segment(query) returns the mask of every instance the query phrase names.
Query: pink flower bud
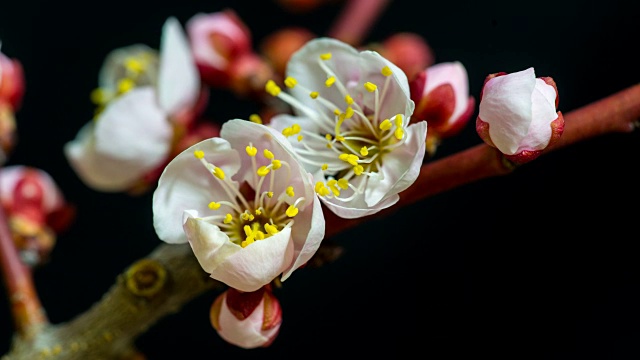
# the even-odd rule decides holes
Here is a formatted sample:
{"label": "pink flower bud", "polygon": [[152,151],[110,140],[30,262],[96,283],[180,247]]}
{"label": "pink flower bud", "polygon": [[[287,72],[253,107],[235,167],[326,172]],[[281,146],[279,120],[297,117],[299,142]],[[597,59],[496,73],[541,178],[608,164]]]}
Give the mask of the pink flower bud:
{"label": "pink flower bud", "polygon": [[431,154],[442,138],[450,137],[460,132],[468,122],[474,112],[475,99],[469,95],[468,77],[465,67],[459,62],[447,62],[431,66],[422,71],[410,82],[411,98],[417,104],[412,117],[413,121],[426,120],[428,128],[427,137],[428,147]]}
{"label": "pink flower bud", "polygon": [[284,78],[286,67],[291,55],[299,49],[310,40],[317,36],[306,28],[300,27],[287,27],[278,30],[270,34],[262,41],[260,46],[261,52],[273,67],[275,72],[281,77]]}
{"label": "pink flower bud", "polygon": [[10,59],[0,51],[0,103],[7,103],[16,111],[20,108],[25,88],[25,81],[22,66],[20,62],[14,59]]}
{"label": "pink flower bud", "polygon": [[228,70],[237,58],[248,53],[252,52],[251,32],[232,9],[227,9],[223,11],[208,14],[200,13],[195,15],[187,22],[186,26],[196,64],[199,70],[203,81],[212,87],[227,87],[230,80]]}
{"label": "pink flower bud", "polygon": [[558,94],[556,85],[553,79],[549,77],[542,77],[536,78],[533,67],[525,70],[508,74],[503,72],[491,74],[486,78],[481,94],[479,109],[479,114],[476,121],[476,130],[485,143],[500,150],[507,159],[517,164],[521,164],[532,160],[538,157],[544,149],[553,144],[559,139],[564,129],[564,120],[560,111],[556,111],[558,104]]}
{"label": "pink flower bud", "polygon": [[410,81],[416,77],[420,72],[434,63],[434,55],[431,48],[423,37],[416,33],[404,32],[400,32],[392,35],[382,42],[380,48],[376,49],[381,55],[396,65],[406,73],[407,77]]}
{"label": "pink flower bud", "polygon": [[7,216],[13,238],[24,262],[28,265],[35,266],[45,262],[55,243],[57,232],[65,229],[75,215],[73,207],[67,204],[58,186],[47,173],[39,169],[16,165],[5,167],[0,171],[0,200]]}
{"label": "pink flower bud", "polygon": [[282,320],[282,310],[279,302],[271,291],[269,286],[265,286],[254,292],[243,292],[230,288],[216,298],[211,308],[210,317],[212,325],[223,339],[231,344],[247,349],[262,347],[268,347],[275,339],[279,331]]}

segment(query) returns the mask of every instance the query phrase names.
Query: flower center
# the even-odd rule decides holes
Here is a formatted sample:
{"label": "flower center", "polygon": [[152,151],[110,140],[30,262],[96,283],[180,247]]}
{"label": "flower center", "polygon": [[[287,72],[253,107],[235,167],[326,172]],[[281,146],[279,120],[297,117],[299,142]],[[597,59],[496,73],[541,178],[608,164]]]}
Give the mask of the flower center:
{"label": "flower center", "polygon": [[289,227],[293,226],[294,222],[293,218],[298,214],[299,206],[305,201],[305,197],[299,197],[293,201],[295,194],[293,186],[289,185],[279,194],[274,193],[276,180],[280,183],[284,179],[280,176],[276,179],[276,172],[282,172],[281,168],[285,166],[287,172],[284,183],[290,183],[291,177],[291,169],[289,164],[285,161],[277,159],[269,149],[263,149],[262,156],[270,161],[269,165],[257,166],[256,157],[259,151],[250,143],[246,147],[246,155],[251,158],[253,178],[253,186],[246,181],[240,190],[227,178],[223,170],[205,159],[205,153],[200,150],[195,150],[194,155],[203,165],[221,186],[227,196],[223,199],[215,199],[208,203],[208,208],[214,211],[214,215],[208,216],[201,219],[215,225],[228,235],[231,241],[243,247],[247,246],[256,241],[266,239]]}
{"label": "flower center", "polygon": [[122,53],[117,53],[108,58],[105,66],[109,67],[108,71],[110,71],[107,85],[106,83],[91,92],[91,100],[97,107],[95,113],[94,120],[110,102],[119,96],[128,92],[138,86],[154,85],[157,81],[158,63],[158,53],[151,49],[137,49],[121,49]]}
{"label": "flower center", "polygon": [[[385,154],[402,145],[406,139],[405,132],[408,121],[401,113],[386,119],[381,118],[380,105],[384,100],[390,85],[392,70],[386,65],[380,70],[385,79],[381,90],[372,82],[366,81],[361,88],[346,86],[336,75],[332,68],[331,53],[321,54],[317,62],[327,78],[323,82],[329,92],[337,92],[338,96],[330,96],[335,99],[344,98],[344,103],[335,103],[315,89],[309,89],[292,77],[287,77],[283,83],[289,88],[298,87],[308,93],[311,99],[315,100],[316,108],[311,108],[289,94],[282,92],[280,87],[271,79],[264,88],[271,95],[279,98],[300,111],[314,123],[314,128],[321,131],[308,131],[296,123],[281,132],[288,138],[294,136],[301,145],[296,149],[303,161],[311,165],[320,167],[324,171],[325,181],[316,182],[315,191],[321,196],[347,201],[363,194],[370,176],[378,173]],[[314,140],[312,143],[304,141],[305,136]],[[345,195],[341,194],[341,190],[352,189]],[[366,102],[374,104],[373,108],[365,106]],[[322,145],[326,149],[319,148],[318,144]]]}

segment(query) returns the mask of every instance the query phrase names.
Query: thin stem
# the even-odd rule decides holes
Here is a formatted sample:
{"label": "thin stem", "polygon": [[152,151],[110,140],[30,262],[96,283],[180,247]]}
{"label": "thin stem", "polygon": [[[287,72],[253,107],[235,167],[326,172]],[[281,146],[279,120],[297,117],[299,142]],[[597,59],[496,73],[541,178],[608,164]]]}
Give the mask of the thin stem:
{"label": "thin stem", "polygon": [[354,46],[360,45],[375,22],[390,0],[349,0],[342,11],[333,24],[328,32],[327,36],[337,39]]}
{"label": "thin stem", "polygon": [[14,319],[15,327],[19,335],[26,339],[32,338],[37,332],[40,329],[49,323],[36,291],[34,284],[31,270],[22,262],[14,243],[4,210],[0,206],[0,265]]}

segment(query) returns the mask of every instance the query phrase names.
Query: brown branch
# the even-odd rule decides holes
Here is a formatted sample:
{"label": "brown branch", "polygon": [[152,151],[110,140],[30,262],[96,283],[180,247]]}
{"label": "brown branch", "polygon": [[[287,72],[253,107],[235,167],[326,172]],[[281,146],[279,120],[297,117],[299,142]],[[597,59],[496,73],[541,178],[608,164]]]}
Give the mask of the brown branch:
{"label": "brown branch", "polygon": [[204,272],[193,255],[191,248],[187,244],[177,245],[164,244],[157,247],[147,258],[137,261],[118,277],[116,282],[98,303],[68,323],[49,326],[41,331],[33,342],[18,339],[13,343],[11,352],[2,360],[47,358],[52,355],[57,359],[129,359],[136,353],[133,341],[160,319],[169,314],[178,312],[182,306],[205,292],[221,286]]}
{"label": "brown branch", "polygon": [[[136,262],[120,276],[118,280],[99,302],[87,311],[68,323],[48,327],[40,332],[30,341],[18,337],[14,342],[11,351],[3,360],[22,359],[35,359],[53,354],[58,359],[122,359],[135,353],[133,342],[138,336],[164,316],[178,311],[185,304],[201,294],[221,284],[210,279],[197,262],[189,246],[162,244],[148,258]],[[395,210],[457,187],[491,177],[508,174],[515,168],[493,148],[480,144],[464,151],[423,165],[418,180],[407,190],[402,193],[398,204],[373,216],[355,220],[341,219],[329,212],[324,212],[327,219],[326,237],[328,238],[378,216],[384,216]],[[544,153],[591,138],[611,133],[632,131],[635,123],[640,117],[640,88],[639,84],[564,115],[566,124],[562,140]]]}
{"label": "brown branch", "polygon": [[44,327],[48,322],[46,315],[36,291],[31,270],[21,260],[13,239],[7,220],[4,209],[0,205],[0,266],[10,304],[12,314],[14,318],[14,323],[18,336],[28,339],[34,336],[40,328]]}

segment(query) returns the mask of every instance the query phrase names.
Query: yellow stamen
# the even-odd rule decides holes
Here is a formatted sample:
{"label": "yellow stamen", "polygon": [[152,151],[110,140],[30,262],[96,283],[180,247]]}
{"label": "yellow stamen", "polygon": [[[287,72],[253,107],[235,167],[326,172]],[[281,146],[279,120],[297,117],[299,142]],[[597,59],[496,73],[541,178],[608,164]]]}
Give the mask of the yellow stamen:
{"label": "yellow stamen", "polygon": [[321,54],[320,57],[323,60],[327,60],[331,59],[332,55],[331,53],[323,53],[325,54]]}
{"label": "yellow stamen", "polygon": [[401,114],[397,114],[395,118],[395,123],[396,127],[402,127],[403,123],[403,115]]}
{"label": "yellow stamen", "polygon": [[291,197],[294,197],[295,193],[294,194],[294,190],[292,186],[288,186],[285,191],[286,191],[286,194]]}
{"label": "yellow stamen", "polygon": [[268,191],[270,192],[267,192],[267,197],[272,198],[274,194],[272,191]]}
{"label": "yellow stamen", "polygon": [[314,190],[315,190],[315,192],[321,196],[325,196],[329,194],[329,190],[325,187],[324,183],[320,181],[316,182]]}
{"label": "yellow stamen", "polygon": [[404,132],[402,128],[397,128],[394,133],[394,136],[399,140],[403,138]]}
{"label": "yellow stamen", "polygon": [[325,137],[327,141],[331,141],[332,139],[332,135],[327,133],[325,136]]}
{"label": "yellow stamen", "polygon": [[223,170],[218,167],[216,167],[213,171],[214,176],[215,176],[221,180],[224,180],[225,176],[225,174]]}
{"label": "yellow stamen", "polygon": [[299,124],[296,123],[291,126],[293,133],[294,134],[298,134],[301,130],[301,128]]}
{"label": "yellow stamen", "polygon": [[377,87],[376,85],[370,82],[366,82],[364,85],[364,87],[368,92],[372,92],[376,91]]}
{"label": "yellow stamen", "polygon": [[257,170],[257,174],[262,177],[266,176],[270,171],[270,170],[271,169],[266,166],[262,166]]}
{"label": "yellow stamen", "polygon": [[273,159],[274,157],[273,153],[269,150],[268,149],[264,149],[263,152],[264,157],[268,159]]}
{"label": "yellow stamen", "polygon": [[330,87],[335,83],[336,79],[336,78],[332,76],[328,78],[325,82],[326,87]]}
{"label": "yellow stamen", "polygon": [[291,77],[287,77],[284,81],[285,85],[289,88],[293,88],[297,85],[297,81],[295,78]]}
{"label": "yellow stamen", "polygon": [[303,137],[303,135],[298,135],[297,140],[298,142],[302,141]]}
{"label": "yellow stamen", "polygon": [[275,159],[271,161],[272,167],[272,169],[275,170],[279,169],[282,165],[280,160]]}
{"label": "yellow stamen", "polygon": [[355,175],[360,176],[364,170],[364,168],[360,165],[355,165],[353,169]]}
{"label": "yellow stamen", "polygon": [[135,83],[132,79],[126,78],[119,80],[117,87],[118,85],[118,93],[123,94],[129,91],[135,87]]}
{"label": "yellow stamen", "polygon": [[349,95],[346,95],[345,97],[345,101],[348,105],[352,105],[354,102],[353,98]]}
{"label": "yellow stamen", "polygon": [[199,159],[203,159],[205,154],[204,153],[202,150],[195,150],[194,152],[194,156]]}
{"label": "yellow stamen", "polygon": [[367,147],[365,146],[363,146],[360,150],[360,154],[363,156],[367,156],[369,152]]}
{"label": "yellow stamen", "polygon": [[280,94],[281,90],[281,88],[272,80],[268,80],[265,86],[265,88],[266,92],[273,96],[277,96]]}
{"label": "yellow stamen", "polygon": [[392,75],[392,71],[390,67],[388,66],[386,66],[382,68],[381,72],[383,76],[388,76]]}
{"label": "yellow stamen", "polygon": [[257,148],[254,147],[250,145],[249,145],[245,147],[247,154],[252,157],[256,155],[257,153]]}
{"label": "yellow stamen", "polygon": [[264,226],[266,232],[271,235],[274,235],[279,232],[277,228],[278,227],[268,223],[265,223]]}
{"label": "yellow stamen", "polygon": [[232,220],[233,219],[231,214],[227,213],[225,216],[225,217],[223,221],[225,224],[229,224]]}
{"label": "yellow stamen", "polygon": [[259,114],[253,114],[249,116],[249,120],[252,122],[260,124],[262,124],[262,120]]}
{"label": "yellow stamen", "polygon": [[328,168],[328,164],[323,164],[321,168],[323,169],[321,170],[327,170]]}
{"label": "yellow stamen", "polygon": [[348,180],[343,178],[342,178],[338,180],[337,184],[341,189],[345,190],[349,187],[348,184]]}
{"label": "yellow stamen", "polygon": [[316,99],[319,95],[319,93],[315,91],[313,91],[309,94],[312,99]]}
{"label": "yellow stamen", "polygon": [[390,130],[392,126],[393,126],[390,120],[388,119],[386,119],[380,123],[379,128],[384,131]]}
{"label": "yellow stamen", "polygon": [[213,201],[209,203],[208,206],[211,210],[216,210],[220,208],[221,206],[221,204]]}
{"label": "yellow stamen", "polygon": [[259,216],[260,214],[261,216],[262,212],[260,209],[256,209],[255,212],[255,214]]}
{"label": "yellow stamen", "polygon": [[289,217],[295,217],[298,213],[298,208],[293,205],[291,205],[287,208],[286,213],[286,215]]}
{"label": "yellow stamen", "polygon": [[142,73],[145,69],[145,64],[141,61],[135,58],[131,57],[131,58],[126,59],[124,64],[127,69],[137,74]]}
{"label": "yellow stamen", "polygon": [[347,108],[345,112],[345,118],[351,118],[353,116],[354,112],[353,108],[351,106],[347,107]]}

